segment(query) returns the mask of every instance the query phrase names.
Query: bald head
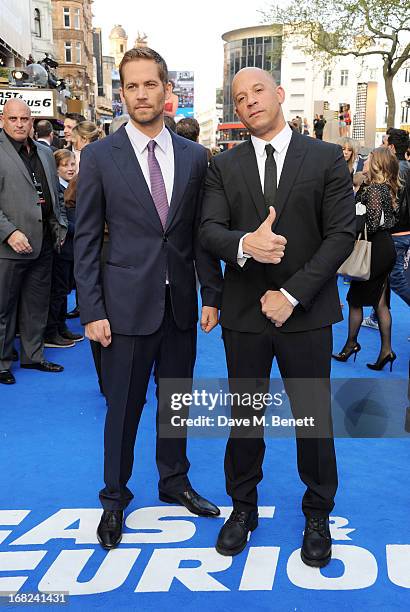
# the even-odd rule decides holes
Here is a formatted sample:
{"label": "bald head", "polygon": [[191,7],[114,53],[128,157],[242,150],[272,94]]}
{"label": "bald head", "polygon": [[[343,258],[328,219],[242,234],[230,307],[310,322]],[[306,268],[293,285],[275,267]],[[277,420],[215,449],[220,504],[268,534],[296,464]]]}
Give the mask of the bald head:
{"label": "bald head", "polygon": [[254,67],[245,67],[238,71],[235,75],[232,82],[232,91],[234,97],[234,90],[238,83],[240,84],[243,79],[254,79],[269,83],[276,88],[277,84],[272,74],[260,68]]}
{"label": "bald head", "polygon": [[6,117],[7,116],[13,115],[17,113],[24,113],[31,117],[31,111],[29,107],[25,101],[20,99],[8,99],[4,106],[3,113]]}
{"label": "bald head", "polygon": [[284,89],[276,83],[271,73],[256,67],[247,67],[240,70],[234,77],[232,84],[232,93],[236,112],[239,118],[252,134],[269,141],[286,126],[281,106],[285,98]]}
{"label": "bald head", "polygon": [[20,99],[7,100],[3,110],[3,128],[7,135],[19,142],[26,142],[33,125],[33,122],[30,109],[26,102]]}

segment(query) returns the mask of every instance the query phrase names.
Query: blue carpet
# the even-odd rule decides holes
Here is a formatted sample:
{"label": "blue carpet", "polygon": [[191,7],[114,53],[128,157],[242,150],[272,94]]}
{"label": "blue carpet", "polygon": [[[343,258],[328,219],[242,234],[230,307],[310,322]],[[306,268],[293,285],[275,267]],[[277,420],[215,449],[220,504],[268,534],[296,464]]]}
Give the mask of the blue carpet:
{"label": "blue carpet", "polygon": [[[136,496],[129,508],[125,540],[118,550],[105,554],[95,541],[95,527],[100,515],[97,493],[102,483],[104,401],[98,391],[88,341],[72,349],[47,349],[46,357],[65,365],[65,373],[54,375],[14,368],[17,385],[0,388],[0,457],[1,465],[0,534],[0,592],[70,591],[68,607],[74,610],[114,609],[125,610],[222,610],[251,607],[256,610],[302,611],[337,610],[409,610],[410,602],[409,434],[397,439],[337,439],[340,484],[333,516],[334,557],[329,566],[321,571],[303,566],[298,555],[303,526],[300,502],[303,491],[296,469],[294,440],[269,438],[259,498],[261,517],[259,528],[251,535],[250,547],[235,559],[219,557],[212,548],[224,519],[198,519],[181,509],[160,503],[157,497],[157,476],[154,453],[154,389],[151,383],[137,441],[135,466],[131,486]],[[333,364],[333,378],[348,379],[373,377],[378,382],[407,379],[410,329],[408,308],[393,294],[393,347],[398,356],[392,372],[371,373],[364,364],[377,358],[379,338],[377,331],[362,328],[359,339],[363,348],[355,363]],[[192,484],[229,513],[230,500],[225,493],[223,470],[224,439],[194,439],[189,442]],[[204,378],[226,376],[226,371],[220,334],[216,330],[208,337],[200,332],[196,376]],[[334,348],[340,349],[346,336],[346,322],[334,326]],[[404,411],[406,398],[392,398]],[[8,605],[8,609],[33,609],[28,605]],[[80,327],[77,319],[69,324],[75,332]],[[345,301],[346,286],[340,284],[341,298]]]}

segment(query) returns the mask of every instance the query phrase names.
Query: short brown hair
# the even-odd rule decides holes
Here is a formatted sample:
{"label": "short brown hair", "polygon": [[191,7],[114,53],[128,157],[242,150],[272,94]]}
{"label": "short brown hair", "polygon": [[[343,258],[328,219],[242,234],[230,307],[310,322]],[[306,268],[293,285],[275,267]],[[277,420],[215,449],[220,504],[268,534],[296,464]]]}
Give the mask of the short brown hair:
{"label": "short brown hair", "polygon": [[194,118],[182,118],[176,125],[176,133],[181,136],[193,141],[196,142],[199,136],[200,131],[200,127],[198,121]]}
{"label": "short brown hair", "polygon": [[154,61],[158,66],[159,75],[162,82],[167,85],[169,81],[167,64],[163,58],[154,50],[145,46],[144,48],[134,48],[126,51],[120,63],[119,69],[121,85],[124,85],[123,73],[123,69],[126,64],[130,62],[142,59],[146,59]]}
{"label": "short brown hair", "polygon": [[54,152],[54,156],[56,163],[57,168],[66,160],[70,158],[74,158],[75,160],[75,155],[71,150],[67,149],[60,149]]}

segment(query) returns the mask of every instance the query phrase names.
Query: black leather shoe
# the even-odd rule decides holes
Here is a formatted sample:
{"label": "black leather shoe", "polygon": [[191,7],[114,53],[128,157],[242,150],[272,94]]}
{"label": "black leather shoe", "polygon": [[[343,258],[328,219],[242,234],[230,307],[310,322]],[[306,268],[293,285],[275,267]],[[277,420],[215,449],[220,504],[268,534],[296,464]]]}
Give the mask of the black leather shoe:
{"label": "black leather shoe", "polygon": [[10,370],[1,370],[0,373],[0,383],[3,384],[12,385],[10,384],[15,384],[16,381],[14,376]]}
{"label": "black leather shoe", "polygon": [[329,528],[329,517],[307,517],[306,520],[301,556],[303,562],[307,565],[320,568],[326,566],[329,562],[331,558],[331,536]]}
{"label": "black leather shoe", "polygon": [[216,545],[216,549],[218,553],[224,556],[233,556],[238,554],[243,551],[247,544],[251,532],[257,528],[258,524],[258,514],[256,510],[249,512],[239,511],[234,509],[229,518],[220,531]]}
{"label": "black leather shoe", "polygon": [[76,342],[79,342],[84,340],[84,335],[75,333],[70,331],[71,330],[65,329],[67,330],[63,330],[58,334],[64,339]]}
{"label": "black leather shoe", "polygon": [[67,313],[66,314],[66,319],[72,319],[77,318],[80,316],[80,312],[78,307],[75,307],[73,310]]}
{"label": "black leather shoe", "polygon": [[124,515],[123,511],[104,511],[97,529],[97,538],[99,542],[104,549],[109,550],[116,548],[122,539],[122,530],[124,519]]}
{"label": "black leather shoe", "polygon": [[190,512],[199,516],[214,517],[221,515],[218,507],[209,501],[202,497],[191,488],[190,488],[183,492],[174,494],[168,494],[159,492],[159,499],[164,502],[169,503],[176,503],[185,506]]}
{"label": "black leather shoe", "polygon": [[21,364],[21,368],[30,369],[35,369],[41,371],[48,372],[52,372],[54,373],[63,371],[64,367],[60,365],[45,360],[39,363],[29,364]]}

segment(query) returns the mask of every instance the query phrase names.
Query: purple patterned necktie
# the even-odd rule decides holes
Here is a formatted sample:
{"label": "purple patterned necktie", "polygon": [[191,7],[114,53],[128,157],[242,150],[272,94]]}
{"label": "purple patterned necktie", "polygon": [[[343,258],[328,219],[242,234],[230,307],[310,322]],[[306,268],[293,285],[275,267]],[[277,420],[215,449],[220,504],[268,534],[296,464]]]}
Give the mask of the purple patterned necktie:
{"label": "purple patterned necktie", "polygon": [[169,210],[168,200],[164,181],[160,166],[154,152],[155,147],[157,143],[153,140],[149,141],[147,146],[148,150],[148,163],[152,197],[163,227],[164,229],[165,227]]}

